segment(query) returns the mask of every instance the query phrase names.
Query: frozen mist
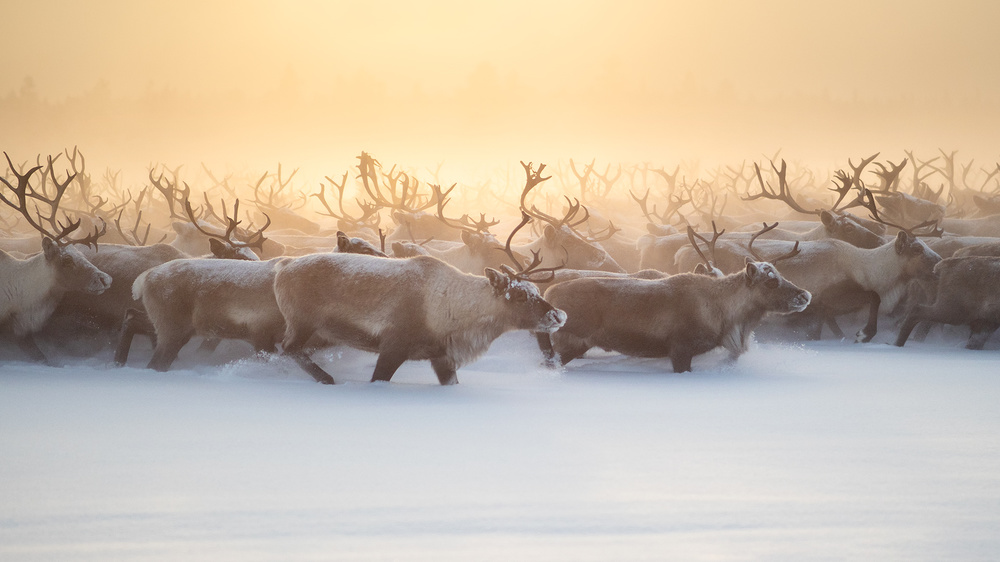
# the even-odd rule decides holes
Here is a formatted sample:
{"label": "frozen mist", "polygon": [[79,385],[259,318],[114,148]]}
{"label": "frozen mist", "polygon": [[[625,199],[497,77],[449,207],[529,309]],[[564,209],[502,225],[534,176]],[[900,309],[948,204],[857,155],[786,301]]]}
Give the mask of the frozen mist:
{"label": "frozen mist", "polygon": [[138,341],[128,368],[109,368],[110,354],[65,360],[70,367],[52,368],[7,361],[0,363],[0,560],[945,560],[991,560],[1000,556],[1000,357],[995,349],[966,351],[959,338],[937,338],[900,349],[881,343],[857,345],[836,340],[792,345],[763,340],[734,364],[718,351],[695,358],[693,373],[672,374],[668,362],[594,353],[561,371],[545,370],[532,338],[523,332],[506,334],[478,361],[458,371],[461,385],[440,388],[427,362],[407,362],[389,384],[368,384],[376,356],[338,347],[316,357],[343,385],[324,388],[281,357],[253,357],[244,343],[226,342],[211,356],[187,347],[170,373],[147,372],[148,344]]}

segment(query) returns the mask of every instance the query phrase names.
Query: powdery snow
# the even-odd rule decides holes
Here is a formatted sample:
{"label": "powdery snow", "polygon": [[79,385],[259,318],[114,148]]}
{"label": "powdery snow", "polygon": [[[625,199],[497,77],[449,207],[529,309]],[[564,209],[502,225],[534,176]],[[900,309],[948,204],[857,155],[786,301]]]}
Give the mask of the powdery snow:
{"label": "powdery snow", "polygon": [[759,343],[733,365],[721,350],[695,358],[693,373],[670,374],[669,362],[595,353],[561,371],[545,370],[532,337],[517,331],[501,337],[481,359],[459,371],[460,386],[439,387],[427,361],[406,363],[391,383],[368,384],[376,356],[339,347],[316,356],[343,386],[322,387],[282,357],[253,357],[244,343],[226,342],[211,356],[188,345],[169,374],[147,371],[148,343],[137,340],[129,368],[109,368],[109,356],[67,360],[74,367],[52,368],[0,362],[0,560],[708,560],[991,560],[1000,556],[1000,357],[996,350],[964,351],[958,338],[895,346],[828,341],[805,344]]}

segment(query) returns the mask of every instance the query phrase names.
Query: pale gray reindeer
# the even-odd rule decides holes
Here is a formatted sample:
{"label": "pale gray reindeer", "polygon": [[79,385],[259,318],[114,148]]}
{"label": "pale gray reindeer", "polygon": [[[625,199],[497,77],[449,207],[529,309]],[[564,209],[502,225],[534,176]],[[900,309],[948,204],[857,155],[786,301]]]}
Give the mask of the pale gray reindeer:
{"label": "pale gray reindeer", "polygon": [[[35,342],[34,335],[42,329],[67,291],[78,290],[98,296],[110,287],[113,279],[89,262],[73,244],[95,244],[103,232],[96,232],[82,239],[67,238],[81,225],[79,220],[61,226],[57,219],[59,202],[73,176],[60,183],[54,177],[55,193],[49,196],[30,185],[31,178],[42,166],[36,166],[23,173],[18,172],[5,151],[9,167],[16,179],[16,186],[1,176],[0,181],[11,193],[6,193],[0,188],[0,201],[19,212],[28,224],[42,235],[42,252],[26,259],[17,259],[0,250],[0,328],[9,329],[20,348],[34,361],[49,363],[48,359]],[[36,207],[36,217],[27,207],[40,203],[48,205],[48,217],[43,217]],[[44,223],[59,231],[49,230]]]}

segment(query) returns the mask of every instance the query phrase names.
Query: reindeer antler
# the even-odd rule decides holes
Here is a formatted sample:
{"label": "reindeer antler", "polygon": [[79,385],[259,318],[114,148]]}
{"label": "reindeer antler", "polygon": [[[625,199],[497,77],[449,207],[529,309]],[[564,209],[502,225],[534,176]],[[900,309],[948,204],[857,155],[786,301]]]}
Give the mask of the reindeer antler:
{"label": "reindeer antler", "polygon": [[[717,269],[715,262],[715,250],[717,241],[721,235],[725,233],[725,229],[718,231],[715,222],[712,222],[713,232],[713,237],[711,243],[702,236],[694,231],[690,225],[687,226],[687,234],[690,242],[700,257],[710,270]],[[697,243],[696,239],[704,242],[708,250],[711,258],[706,257]]]}
{"label": "reindeer antler", "polygon": [[[23,173],[16,170],[8,154],[4,152],[9,167],[17,181],[17,186],[12,185],[5,177],[0,176],[0,181],[14,193],[14,202],[0,191],[0,200],[13,209],[19,212],[32,227],[44,236],[48,237],[61,246],[76,243],[96,246],[98,238],[106,233],[106,222],[100,230],[95,227],[95,233],[81,239],[70,239],[66,237],[80,227],[81,219],[73,221],[67,217],[65,224],[57,220],[59,203],[74,175],[70,175],[60,184],[52,173],[52,180],[56,185],[56,193],[50,197],[38,192],[30,183],[31,176],[43,167],[38,165]],[[29,199],[49,205],[49,213],[47,217],[43,217],[37,205],[34,204],[37,221],[33,218],[28,206]],[[47,223],[58,232],[46,228],[42,223]],[[50,155],[48,159],[50,166],[54,160]]]}
{"label": "reindeer antler", "polygon": [[750,201],[762,198],[770,199],[784,202],[795,211],[805,214],[818,214],[819,210],[807,210],[797,203],[791,193],[786,178],[787,166],[785,160],[781,159],[781,169],[777,168],[772,159],[771,164],[772,168],[778,176],[779,182],[779,189],[776,193],[773,188],[762,179],[759,165],[755,162],[754,167],[761,189],[760,193],[741,198],[745,201]]}
{"label": "reindeer antler", "polygon": [[753,244],[756,239],[763,234],[777,227],[779,223],[775,222],[773,225],[769,226],[764,221],[763,228],[752,236],[748,245],[748,250],[757,261],[769,261],[772,265],[795,256],[800,253],[799,246],[799,241],[796,241],[791,251],[785,254],[771,260],[767,260],[760,256],[753,248]]}
{"label": "reindeer antler", "polygon": [[[883,224],[901,230],[914,237],[922,236],[931,237],[941,237],[944,233],[943,229],[938,227],[939,220],[929,220],[908,228],[888,222],[882,218],[878,211],[872,192],[867,189],[864,192],[861,205],[869,210],[871,219]],[[918,233],[914,231],[931,226],[930,232]]]}

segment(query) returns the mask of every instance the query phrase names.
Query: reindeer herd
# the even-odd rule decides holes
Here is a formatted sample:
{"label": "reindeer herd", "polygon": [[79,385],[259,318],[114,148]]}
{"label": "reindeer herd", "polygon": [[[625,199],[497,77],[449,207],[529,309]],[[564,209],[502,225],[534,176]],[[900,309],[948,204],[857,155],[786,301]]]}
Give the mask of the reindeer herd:
{"label": "reindeer herd", "polygon": [[[102,179],[93,178],[77,149],[18,164],[5,152],[7,170],[0,178],[0,329],[10,360],[49,362],[48,356],[80,341],[92,352],[113,347],[115,365],[126,365],[135,335],[152,339],[154,349],[147,368],[165,371],[195,335],[202,341],[199,353],[211,353],[224,338],[248,341],[256,351],[288,355],[320,383],[334,383],[334,377],[312,359],[316,350],[341,344],[378,354],[372,380],[388,381],[406,360],[429,360],[441,384],[457,383],[457,369],[479,356],[505,331],[528,330],[537,337],[540,361],[563,366],[595,347],[633,356],[670,358],[674,371],[690,371],[693,357],[721,346],[738,358],[761,322],[782,327],[785,338],[821,339],[825,329],[843,339],[842,322],[858,322],[855,342],[872,342],[881,321],[899,326],[895,344],[902,347],[915,329],[921,339],[937,324],[969,326],[968,349],[981,349],[1000,324],[1000,164],[985,168],[958,161],[953,151],[922,161],[909,152],[899,163],[877,161],[877,154],[828,175],[774,157],[757,164],[684,172],[642,165],[599,168],[572,161],[545,177],[545,165],[522,164],[523,184],[509,171],[477,186],[441,188],[440,166],[423,182],[416,170],[385,166],[364,152],[355,167],[309,190],[293,184],[297,172],[221,178],[202,165],[209,187],[195,190],[174,170],[152,165],[142,186],[122,188],[119,173],[107,171]],[[544,188],[553,175],[563,184],[560,190]],[[448,216],[457,203],[470,212]]]}

